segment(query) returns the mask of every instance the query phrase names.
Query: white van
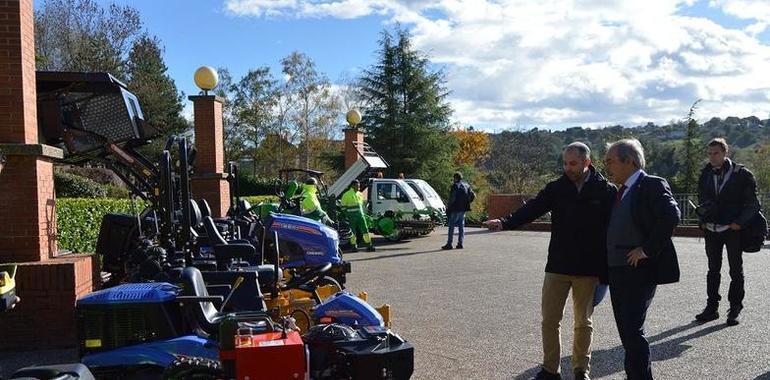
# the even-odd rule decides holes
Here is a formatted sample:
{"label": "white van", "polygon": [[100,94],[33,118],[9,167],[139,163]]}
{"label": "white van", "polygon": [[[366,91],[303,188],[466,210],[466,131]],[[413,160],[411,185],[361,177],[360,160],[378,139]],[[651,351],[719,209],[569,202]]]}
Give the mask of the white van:
{"label": "white van", "polygon": [[435,221],[439,224],[445,224],[446,218],[446,207],[443,201],[439,195],[431,185],[422,179],[405,179],[404,181],[418,194],[420,198],[435,214]]}

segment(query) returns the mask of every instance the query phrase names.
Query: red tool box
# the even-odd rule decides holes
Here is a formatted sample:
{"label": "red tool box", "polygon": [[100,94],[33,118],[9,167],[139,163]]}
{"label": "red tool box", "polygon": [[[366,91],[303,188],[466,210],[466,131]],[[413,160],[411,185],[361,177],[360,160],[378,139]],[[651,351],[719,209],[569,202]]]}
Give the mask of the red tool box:
{"label": "red tool box", "polygon": [[236,379],[243,380],[273,379],[277,380],[288,379],[308,379],[308,363],[309,355],[298,332],[292,331],[285,334],[281,332],[268,332],[256,334],[235,335],[235,351],[220,351],[221,361],[234,360],[235,366]]}

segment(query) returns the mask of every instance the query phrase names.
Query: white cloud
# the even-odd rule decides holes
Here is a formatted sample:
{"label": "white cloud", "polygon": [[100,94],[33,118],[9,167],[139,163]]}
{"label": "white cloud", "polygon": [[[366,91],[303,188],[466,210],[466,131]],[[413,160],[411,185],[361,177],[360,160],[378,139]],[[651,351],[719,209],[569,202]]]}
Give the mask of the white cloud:
{"label": "white cloud", "polygon": [[382,15],[388,22],[397,21],[411,29],[416,47],[430,53],[432,61],[446,66],[456,119],[462,123],[491,128],[507,128],[526,125],[539,126],[643,124],[648,121],[665,122],[683,117],[694,100],[703,98],[699,116],[747,116],[752,113],[766,117],[770,80],[765,68],[770,59],[770,47],[755,37],[767,28],[766,20],[770,17],[770,0],[699,0],[730,15],[755,22],[744,30],[729,29],[705,17],[683,16],[680,11],[698,0],[442,0],[438,1],[406,0],[229,0],[225,7],[234,14],[262,17],[330,17],[346,19],[375,14]]}

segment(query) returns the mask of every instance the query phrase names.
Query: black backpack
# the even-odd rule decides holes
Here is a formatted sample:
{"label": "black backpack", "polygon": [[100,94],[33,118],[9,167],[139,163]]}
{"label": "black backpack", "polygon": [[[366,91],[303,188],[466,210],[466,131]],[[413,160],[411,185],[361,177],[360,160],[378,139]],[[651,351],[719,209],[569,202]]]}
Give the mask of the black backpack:
{"label": "black backpack", "polygon": [[767,237],[768,229],[767,220],[760,210],[749,222],[746,227],[741,230],[741,250],[744,252],[751,252],[749,253],[757,252],[764,246],[764,242]]}
{"label": "black backpack", "polygon": [[475,200],[476,196],[475,192],[473,190],[470,185],[469,183],[467,186],[467,199],[469,204],[473,202]]}

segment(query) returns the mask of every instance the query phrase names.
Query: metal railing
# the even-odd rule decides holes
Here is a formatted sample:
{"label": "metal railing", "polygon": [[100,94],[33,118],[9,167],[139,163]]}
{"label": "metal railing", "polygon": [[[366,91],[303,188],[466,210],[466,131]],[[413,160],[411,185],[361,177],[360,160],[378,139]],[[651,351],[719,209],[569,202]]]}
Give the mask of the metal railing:
{"label": "metal railing", "polygon": [[[692,204],[697,205],[698,203],[697,194],[693,193],[677,193],[673,195],[680,208],[682,215],[680,225],[689,226],[698,226],[699,221],[694,209],[688,200],[692,202]],[[769,200],[770,202],[770,193],[761,193],[757,195],[761,205],[766,205]]]}
{"label": "metal railing", "polygon": [[[699,222],[695,209],[693,208],[688,200],[692,201],[692,204],[697,205],[698,201],[696,193],[675,193],[673,195],[679,207],[682,214],[681,220],[679,224],[681,226],[697,226]],[[770,193],[759,193],[758,197],[761,205],[770,204]],[[550,212],[537,219],[536,222],[543,222],[548,223],[551,221]]]}

